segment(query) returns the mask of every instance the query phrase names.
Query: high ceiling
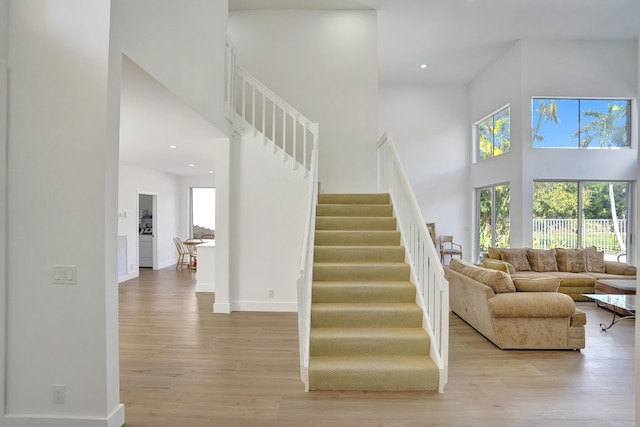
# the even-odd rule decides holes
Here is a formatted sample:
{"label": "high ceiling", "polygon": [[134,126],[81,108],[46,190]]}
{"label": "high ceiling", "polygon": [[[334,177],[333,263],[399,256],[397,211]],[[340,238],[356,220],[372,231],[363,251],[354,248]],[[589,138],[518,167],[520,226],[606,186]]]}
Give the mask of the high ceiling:
{"label": "high ceiling", "polygon": [[[601,40],[629,40],[638,38],[638,0],[229,0],[229,10],[268,9],[373,9],[378,11],[378,63],[379,79],[383,83],[467,83],[492,63],[516,41],[522,39]],[[419,69],[420,64],[427,64],[427,69]]]}
{"label": "high ceiling", "polygon": [[[362,9],[378,11],[378,70],[380,83],[466,84],[491,64],[519,39],[574,40],[636,40],[638,36],[638,0],[229,0],[229,10],[272,9]],[[214,156],[203,156],[211,149],[212,127],[150,76],[130,61],[124,60],[120,151],[122,160],[178,175],[203,175],[214,168]],[[168,149],[173,143],[178,149]],[[424,69],[420,68],[421,63],[428,66]]]}

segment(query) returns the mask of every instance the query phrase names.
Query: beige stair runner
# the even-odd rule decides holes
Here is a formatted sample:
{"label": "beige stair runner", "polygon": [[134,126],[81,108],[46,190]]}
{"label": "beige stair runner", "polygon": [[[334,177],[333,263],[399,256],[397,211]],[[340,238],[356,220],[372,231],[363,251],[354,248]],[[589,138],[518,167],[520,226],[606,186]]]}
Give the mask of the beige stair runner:
{"label": "beige stair runner", "polygon": [[317,208],[312,301],[309,382],[309,390],[437,390],[439,371],[429,356],[430,340],[422,325],[422,311],[415,302],[415,285],[410,282],[410,267],[404,261],[405,256],[388,194],[320,194]]}

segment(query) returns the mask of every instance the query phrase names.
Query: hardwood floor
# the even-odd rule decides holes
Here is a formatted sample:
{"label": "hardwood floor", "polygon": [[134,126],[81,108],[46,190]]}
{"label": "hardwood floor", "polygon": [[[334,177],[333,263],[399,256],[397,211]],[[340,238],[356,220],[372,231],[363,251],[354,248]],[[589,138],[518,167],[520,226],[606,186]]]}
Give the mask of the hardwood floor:
{"label": "hardwood floor", "polygon": [[606,333],[600,332],[599,323],[610,320],[612,313],[589,303],[577,303],[588,315],[586,347],[583,351],[504,351],[497,348],[454,314],[450,318],[450,351],[449,380],[444,393],[305,392],[299,377],[299,360],[297,342],[297,315],[293,313],[258,313],[234,312],[229,315],[212,313],[213,294],[195,294],[195,273],[169,268],[158,271],[143,269],[139,278],[120,284],[120,356],[121,400],[125,405],[126,427],[279,426],[559,426],[629,427],[634,425],[634,321],[623,320]]}

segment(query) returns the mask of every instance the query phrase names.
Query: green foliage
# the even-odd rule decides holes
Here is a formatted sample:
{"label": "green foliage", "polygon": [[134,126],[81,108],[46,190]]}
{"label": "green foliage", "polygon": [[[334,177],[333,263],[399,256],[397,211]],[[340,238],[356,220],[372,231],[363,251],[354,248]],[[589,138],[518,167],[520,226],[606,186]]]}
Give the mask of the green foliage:
{"label": "green foliage", "polygon": [[534,182],[533,209],[533,218],[554,219],[577,218],[578,198],[578,186],[576,182]]}
{"label": "green foliage", "polygon": [[507,107],[479,124],[478,127],[479,139],[478,143],[479,157],[481,160],[501,155],[506,152],[510,151],[510,109]]}

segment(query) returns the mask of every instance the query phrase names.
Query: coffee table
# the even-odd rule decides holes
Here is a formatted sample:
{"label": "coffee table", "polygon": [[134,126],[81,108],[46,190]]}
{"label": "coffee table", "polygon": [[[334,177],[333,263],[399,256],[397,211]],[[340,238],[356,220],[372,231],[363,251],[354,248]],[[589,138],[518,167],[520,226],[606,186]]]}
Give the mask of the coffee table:
{"label": "coffee table", "polygon": [[[582,294],[585,296],[610,307],[613,313],[613,317],[611,322],[608,326],[604,323],[600,323],[600,326],[603,331],[610,329],[613,325],[624,319],[635,319],[636,305],[636,295],[622,294]],[[617,319],[616,320],[617,308],[624,314]]]}

